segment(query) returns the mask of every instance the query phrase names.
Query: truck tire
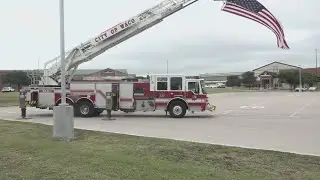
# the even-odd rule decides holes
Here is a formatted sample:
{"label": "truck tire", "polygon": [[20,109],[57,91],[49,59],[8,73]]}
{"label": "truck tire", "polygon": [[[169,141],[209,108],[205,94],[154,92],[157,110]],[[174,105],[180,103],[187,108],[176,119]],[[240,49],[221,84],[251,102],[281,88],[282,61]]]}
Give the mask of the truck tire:
{"label": "truck tire", "polygon": [[87,101],[82,101],[76,104],[78,105],[75,106],[75,110],[76,112],[74,113],[82,117],[90,117],[94,116],[95,112],[95,109],[92,103]]}
{"label": "truck tire", "polygon": [[185,116],[187,108],[185,104],[183,102],[179,101],[175,101],[171,103],[170,104],[168,110],[171,117],[174,118],[183,118]]}

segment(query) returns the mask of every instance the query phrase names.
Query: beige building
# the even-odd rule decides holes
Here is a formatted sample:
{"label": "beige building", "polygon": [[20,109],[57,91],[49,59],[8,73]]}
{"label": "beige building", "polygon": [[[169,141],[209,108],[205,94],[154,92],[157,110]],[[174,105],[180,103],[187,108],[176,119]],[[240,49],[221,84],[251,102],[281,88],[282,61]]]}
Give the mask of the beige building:
{"label": "beige building", "polygon": [[284,83],[280,83],[278,78],[277,77],[278,74],[283,70],[297,70],[301,69],[300,67],[287,64],[275,61],[273,62],[258,68],[252,70],[257,78],[256,86],[261,89],[274,89],[278,88],[285,89],[289,89],[290,87],[289,85]]}

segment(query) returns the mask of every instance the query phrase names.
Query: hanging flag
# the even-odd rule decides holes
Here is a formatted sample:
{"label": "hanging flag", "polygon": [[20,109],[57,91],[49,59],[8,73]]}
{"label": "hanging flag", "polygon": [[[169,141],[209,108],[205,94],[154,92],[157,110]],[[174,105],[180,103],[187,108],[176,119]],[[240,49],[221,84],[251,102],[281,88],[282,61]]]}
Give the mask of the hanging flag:
{"label": "hanging flag", "polygon": [[222,10],[223,11],[237,15],[246,18],[250,19],[263,25],[268,28],[276,35],[277,39],[277,44],[279,48],[285,49],[289,49],[289,47],[285,39],[284,32],[282,27],[280,23],[272,14],[269,10],[256,0],[226,0],[223,5]]}

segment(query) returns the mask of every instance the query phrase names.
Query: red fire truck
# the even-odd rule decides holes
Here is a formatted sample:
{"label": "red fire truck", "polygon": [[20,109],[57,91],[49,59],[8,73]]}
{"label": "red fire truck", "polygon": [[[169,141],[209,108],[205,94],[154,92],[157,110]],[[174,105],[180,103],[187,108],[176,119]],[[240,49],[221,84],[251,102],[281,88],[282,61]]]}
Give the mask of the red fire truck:
{"label": "red fire truck", "polygon": [[[208,110],[213,111],[216,107],[209,104],[207,95],[204,88],[204,81],[201,79],[188,79],[182,75],[166,75],[151,75],[149,80],[147,82],[141,81],[142,82],[110,81],[72,81],[67,91],[67,103],[74,106],[74,110],[75,116],[89,117],[96,116],[103,112],[106,106],[106,93],[111,92],[112,96],[112,110],[117,111],[130,112],[141,111],[145,112],[150,111],[162,110],[168,112],[171,117],[178,118],[184,117],[187,111],[196,112],[200,112]],[[44,109],[47,108],[51,109],[55,106],[61,103],[61,91],[59,87],[37,87],[35,88],[29,87],[24,89],[27,94],[26,100],[30,106]]]}
{"label": "red fire truck", "polygon": [[[183,117],[187,110],[194,112],[197,111],[213,110],[214,106],[209,105],[207,96],[205,92],[203,80],[197,79],[189,79],[182,75],[151,75],[148,82],[104,81],[76,81],[72,80],[75,72],[80,64],[90,61],[107,50],[163,21],[167,17],[189,6],[199,0],[165,0],[155,6],[146,10],[139,14],[124,21],[81,44],[65,53],[66,66],[64,70],[66,71],[67,99],[67,103],[74,106],[75,115],[79,115],[85,117],[91,117],[100,114],[106,108],[106,93],[112,93],[113,105],[113,110],[120,110],[125,112],[142,111],[150,111],[161,110],[168,111],[172,117]],[[59,56],[45,63],[43,76],[38,82],[33,85],[21,89],[26,92],[26,102],[31,106],[44,109],[47,108],[52,109],[61,102],[61,57]],[[35,77],[37,76],[32,76],[32,82],[36,82]]]}

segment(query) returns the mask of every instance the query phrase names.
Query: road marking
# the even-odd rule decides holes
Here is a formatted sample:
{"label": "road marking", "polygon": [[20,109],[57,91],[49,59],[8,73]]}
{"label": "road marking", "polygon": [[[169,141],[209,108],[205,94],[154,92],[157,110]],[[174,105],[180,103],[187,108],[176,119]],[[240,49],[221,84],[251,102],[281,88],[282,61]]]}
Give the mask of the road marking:
{"label": "road marking", "polygon": [[223,114],[225,115],[231,113],[233,110],[227,110],[222,113]]}
{"label": "road marking", "polygon": [[292,113],[289,117],[293,117],[297,114],[298,114],[308,107],[309,105],[310,107],[311,103],[308,103],[306,104],[302,107],[296,111]]}
{"label": "road marking", "polygon": [[243,109],[250,108],[247,106],[242,106],[239,108]]}
{"label": "road marking", "polygon": [[258,106],[255,105],[251,106],[240,106],[240,109],[251,109],[249,108],[254,109],[263,109],[266,107],[262,106]]}

